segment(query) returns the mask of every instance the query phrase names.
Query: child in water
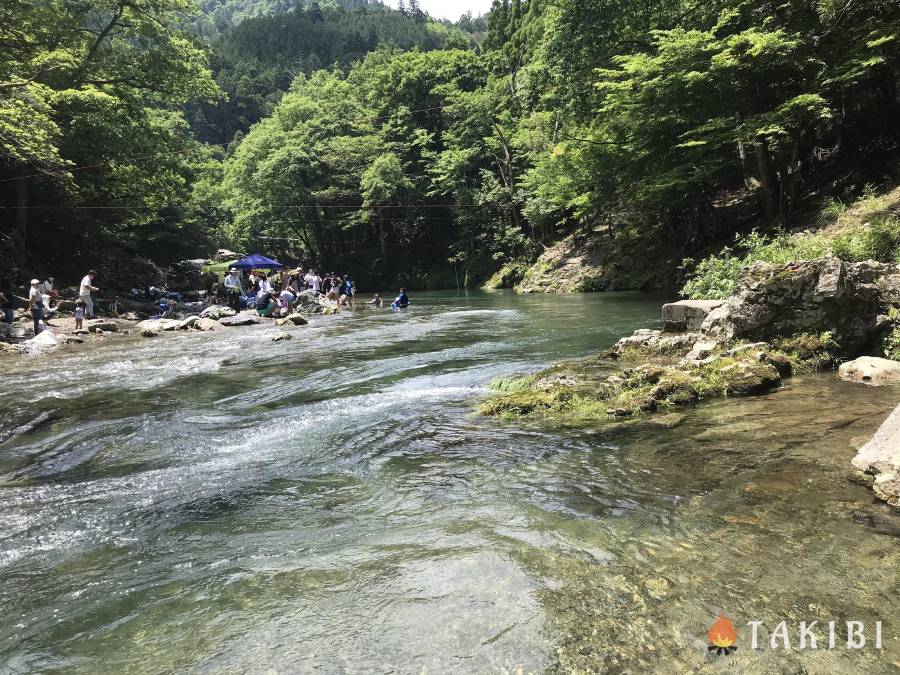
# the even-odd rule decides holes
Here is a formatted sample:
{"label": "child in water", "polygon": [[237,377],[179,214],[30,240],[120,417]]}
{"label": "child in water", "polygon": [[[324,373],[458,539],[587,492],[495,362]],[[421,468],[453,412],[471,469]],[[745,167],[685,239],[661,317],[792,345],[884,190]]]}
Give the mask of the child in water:
{"label": "child in water", "polygon": [[372,299],[366,304],[371,305],[377,307],[381,307],[383,303],[378,293],[375,293]]}
{"label": "child in water", "polygon": [[75,330],[82,330],[84,317],[85,313],[85,302],[80,299],[76,301],[75,306],[74,316],[75,322]]}

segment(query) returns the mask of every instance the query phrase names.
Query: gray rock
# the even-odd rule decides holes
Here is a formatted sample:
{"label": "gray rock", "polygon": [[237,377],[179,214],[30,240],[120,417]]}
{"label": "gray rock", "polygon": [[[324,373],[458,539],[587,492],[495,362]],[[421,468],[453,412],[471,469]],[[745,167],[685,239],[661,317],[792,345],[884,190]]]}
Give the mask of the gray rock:
{"label": "gray rock", "polygon": [[839,368],[839,375],[841,379],[869,384],[882,384],[900,381],[900,362],[876,357],[864,356],[842,364]]}
{"label": "gray rock", "polygon": [[17,354],[22,354],[25,350],[22,345],[9,343],[0,341],[0,353]]}
{"label": "gray rock", "polygon": [[93,319],[85,322],[85,325],[88,331],[92,333],[103,332],[114,332],[118,331],[118,326],[115,322],[102,319]]}
{"label": "gray rock", "polygon": [[897,265],[869,261],[852,263],[829,258],[778,265],[757,262],[746,270],[735,294],[724,304],[712,310],[701,325],[700,332],[704,338],[724,342],[737,340],[766,341],[802,332],[817,333],[830,330],[844,353],[857,354],[875,341],[885,324],[879,320],[889,304],[888,289],[894,286],[889,278],[897,275]]}
{"label": "gray rock", "polygon": [[25,351],[29,353],[42,353],[57,350],[61,344],[60,338],[49,330],[45,330],[23,343]]}
{"label": "gray rock", "polygon": [[84,343],[84,339],[80,336],[72,335],[60,334],[58,337],[60,341],[64,344],[80,344]]}
{"label": "gray rock", "polygon": [[196,324],[200,317],[196,316],[190,316],[185,318],[179,322],[178,329],[185,330],[191,328]]}
{"label": "gray rock", "polygon": [[688,363],[701,361],[710,357],[719,346],[717,342],[706,340],[698,340],[693,346],[690,351],[683,359],[683,363]]}
{"label": "gray rock", "polygon": [[888,417],[870,441],[862,447],[852,461],[852,465],[874,478],[872,487],[879,498],[894,506],[900,506],[900,405]]}
{"label": "gray rock", "polygon": [[159,331],[154,329],[148,328],[142,328],[139,332],[140,336],[146,338],[151,338],[159,336]]}
{"label": "gray rock", "polygon": [[251,325],[260,323],[260,318],[254,310],[247,310],[232,316],[226,316],[219,320],[220,325],[231,327]]}
{"label": "gray rock", "polygon": [[662,320],[665,331],[674,332],[690,331],[694,332],[698,331],[705,318],[711,311],[724,304],[725,300],[682,300],[677,302],[664,304],[662,308]]}
{"label": "gray rock", "polygon": [[611,348],[611,353],[615,356],[621,356],[628,348],[634,348],[645,352],[649,355],[675,355],[687,353],[700,336],[696,333],[666,334],[658,330],[644,329],[638,329],[630,336],[621,339]]}
{"label": "gray rock", "polygon": [[200,317],[192,328],[203,331],[214,331],[223,328],[223,325],[214,319],[206,317]]}
{"label": "gray rock", "polygon": [[238,313],[233,309],[227,306],[217,305],[212,305],[200,312],[200,318],[207,318],[215,320],[219,320],[226,317],[233,317]]}
{"label": "gray rock", "polygon": [[277,333],[272,337],[272,342],[277,342],[289,340],[293,339],[289,333],[281,331]]}
{"label": "gray rock", "polygon": [[177,319],[159,319],[158,322],[159,329],[163,331],[173,331],[179,329],[181,326],[181,321]]}

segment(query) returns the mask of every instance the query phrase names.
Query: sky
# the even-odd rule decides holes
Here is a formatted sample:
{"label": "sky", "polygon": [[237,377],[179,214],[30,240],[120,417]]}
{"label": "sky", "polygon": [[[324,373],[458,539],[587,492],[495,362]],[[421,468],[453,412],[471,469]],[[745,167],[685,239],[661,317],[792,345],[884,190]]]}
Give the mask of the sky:
{"label": "sky", "polygon": [[[430,15],[437,18],[445,18],[454,21],[458,19],[464,12],[471,11],[474,16],[486,13],[491,7],[491,0],[419,0],[420,7]],[[386,4],[396,8],[398,4],[398,0],[385,0]]]}

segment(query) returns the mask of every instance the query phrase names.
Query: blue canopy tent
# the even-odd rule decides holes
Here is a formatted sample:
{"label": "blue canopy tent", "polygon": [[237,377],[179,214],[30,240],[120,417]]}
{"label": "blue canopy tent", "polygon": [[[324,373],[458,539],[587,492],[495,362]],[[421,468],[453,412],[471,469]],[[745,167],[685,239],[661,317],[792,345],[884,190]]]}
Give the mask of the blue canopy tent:
{"label": "blue canopy tent", "polygon": [[241,270],[280,270],[284,268],[282,264],[275,260],[270,259],[258,253],[254,253],[243,258],[232,264],[231,267]]}

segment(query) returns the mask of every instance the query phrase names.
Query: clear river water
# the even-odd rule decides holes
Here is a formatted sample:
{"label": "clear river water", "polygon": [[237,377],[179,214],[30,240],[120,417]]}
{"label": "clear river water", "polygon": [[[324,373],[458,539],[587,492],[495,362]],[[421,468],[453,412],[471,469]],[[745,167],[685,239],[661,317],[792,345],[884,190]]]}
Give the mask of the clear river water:
{"label": "clear river water", "polygon": [[[472,410],[491,378],[535,370],[555,360],[594,353],[635,329],[658,325],[660,298],[638,294],[546,295],[419,293],[406,313],[360,308],[295,328],[293,341],[271,343],[274,327],[108,340],[105,346],[0,362],[0,672],[282,672],[351,673],[612,672],[888,673],[900,671],[900,539],[896,513],[878,503],[850,469],[850,458],[900,399],[900,389],[842,383],[831,373],[794,379],[769,395],[697,405],[665,423],[577,427],[476,417]],[[735,620],[739,649],[731,655],[708,654],[706,631],[720,612]],[[839,622],[836,648],[798,650],[799,621]],[[845,620],[864,621],[869,642],[863,650],[846,650]],[[769,633],[786,620],[793,650],[770,649]],[[750,620],[764,621],[758,651],[750,649]],[[883,620],[882,649],[875,649],[874,621]]]}

